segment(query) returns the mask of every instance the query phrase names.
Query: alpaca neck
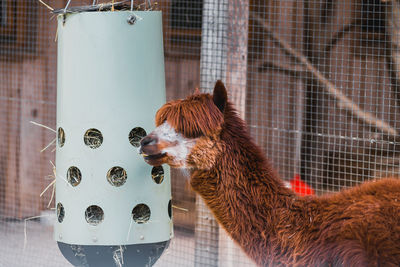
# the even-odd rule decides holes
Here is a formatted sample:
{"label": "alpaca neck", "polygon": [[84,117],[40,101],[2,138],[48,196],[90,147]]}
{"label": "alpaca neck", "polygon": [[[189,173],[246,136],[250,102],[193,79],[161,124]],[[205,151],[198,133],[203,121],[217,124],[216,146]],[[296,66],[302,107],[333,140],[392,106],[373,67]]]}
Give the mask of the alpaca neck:
{"label": "alpaca neck", "polygon": [[207,170],[192,170],[191,177],[191,185],[203,198],[219,222],[232,237],[237,242],[246,250],[249,255],[262,255],[267,253],[270,239],[277,239],[274,235],[280,212],[287,211],[294,197],[293,192],[286,188],[266,159],[261,151],[251,140],[242,121],[238,117],[232,116],[235,120],[226,122],[225,128],[221,135],[224,151],[211,169]]}
{"label": "alpaca neck", "polygon": [[[229,233],[240,227],[239,235],[244,229],[257,225],[257,220],[264,220],[261,225],[265,225],[264,217],[272,218],[271,215],[277,215],[276,211],[288,208],[291,202],[295,197],[292,191],[286,187],[266,160],[255,159],[254,154],[250,151],[240,151],[240,157],[231,153],[227,156],[219,160],[217,164],[211,170],[192,170],[191,175],[191,184],[194,190],[202,196],[205,202],[214,213],[216,217]],[[274,227],[275,220],[271,220],[270,227]]]}

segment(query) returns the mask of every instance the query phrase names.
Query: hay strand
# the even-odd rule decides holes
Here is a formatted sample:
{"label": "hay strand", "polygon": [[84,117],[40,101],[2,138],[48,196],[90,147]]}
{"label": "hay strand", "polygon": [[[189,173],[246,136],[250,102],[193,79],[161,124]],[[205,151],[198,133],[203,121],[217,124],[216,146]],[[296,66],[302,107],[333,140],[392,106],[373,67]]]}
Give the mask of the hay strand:
{"label": "hay strand", "polygon": [[49,183],[45,189],[41,192],[40,197],[42,197],[45,192],[53,185],[55,185],[53,184],[57,181],[55,179]]}
{"label": "hay strand", "polygon": [[188,212],[189,210],[185,208],[180,207],[173,205],[172,204],[172,208],[183,211]]}
{"label": "hay strand", "polygon": [[56,168],[52,161],[50,161],[51,164],[53,168],[53,175],[49,175],[49,177],[53,178],[53,179],[41,193],[40,196],[41,198],[45,192],[52,186],[53,186],[52,191],[51,197],[48,203],[47,208],[49,208],[54,198],[55,193],[56,181]]}
{"label": "hay strand", "polygon": [[34,124],[34,125],[42,127],[51,131],[55,133],[57,133],[56,130],[53,129],[49,127],[39,123],[32,121],[29,122],[33,124]]}
{"label": "hay strand", "polygon": [[83,12],[111,11],[117,11],[128,10],[132,11],[137,10],[148,11],[156,9],[158,4],[156,1],[152,6],[150,1],[146,2],[146,1],[140,4],[134,4],[133,0],[126,0],[118,1],[112,0],[111,2],[97,4],[96,5],[97,1],[93,1],[92,5],[82,6],[73,6],[68,8],[69,2],[66,7],[67,8],[56,9],[52,11],[55,14],[78,13]]}
{"label": "hay strand", "polygon": [[132,220],[131,218],[130,223],[127,235],[126,241],[130,240],[129,239],[130,234],[133,222],[133,218]]}
{"label": "hay strand", "polygon": [[[40,151],[41,154],[43,152],[56,142],[56,138],[54,138],[48,145],[41,150]],[[52,151],[54,151],[53,149]]]}
{"label": "hay strand", "polygon": [[27,221],[39,218],[48,217],[54,216],[50,214],[44,214],[46,215],[41,215],[29,217],[24,219],[24,243],[23,250],[27,249],[26,248],[27,242]]}
{"label": "hay strand", "polygon": [[120,245],[118,249],[114,251],[113,256],[114,261],[117,267],[123,267],[124,265],[124,255],[123,257],[124,250],[122,246]]}
{"label": "hay strand", "polygon": [[40,3],[50,10],[50,11],[54,11],[54,8],[53,8],[41,0],[38,0],[39,2]]}

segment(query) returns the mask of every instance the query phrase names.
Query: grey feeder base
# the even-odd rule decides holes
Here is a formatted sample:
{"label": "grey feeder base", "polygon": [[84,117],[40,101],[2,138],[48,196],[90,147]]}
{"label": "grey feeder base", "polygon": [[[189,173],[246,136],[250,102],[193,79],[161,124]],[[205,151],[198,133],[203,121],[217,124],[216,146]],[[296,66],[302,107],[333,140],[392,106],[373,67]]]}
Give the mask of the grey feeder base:
{"label": "grey feeder base", "polygon": [[78,245],[74,245],[58,242],[58,246],[63,255],[72,265],[82,267],[114,267],[112,266],[121,267],[143,267],[152,266],[157,261],[164,251],[168,248],[170,240],[167,241],[147,244],[140,244],[116,246],[110,246]]}

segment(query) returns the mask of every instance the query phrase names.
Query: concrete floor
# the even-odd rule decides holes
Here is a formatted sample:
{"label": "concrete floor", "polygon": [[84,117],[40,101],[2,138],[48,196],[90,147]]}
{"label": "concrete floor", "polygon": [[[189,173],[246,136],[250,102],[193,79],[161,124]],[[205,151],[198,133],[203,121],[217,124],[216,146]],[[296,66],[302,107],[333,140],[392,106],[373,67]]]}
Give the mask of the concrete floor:
{"label": "concrete floor", "polygon": [[[41,219],[27,221],[26,226],[26,244],[24,249],[24,221],[8,221],[0,220],[0,267],[72,267],[64,258],[59,251],[56,243],[53,239],[52,234],[53,229],[51,224],[52,218],[45,217]],[[175,231],[175,236],[172,241],[169,248],[155,265],[157,267],[182,266],[189,267],[194,265],[194,237],[189,235],[184,235]]]}

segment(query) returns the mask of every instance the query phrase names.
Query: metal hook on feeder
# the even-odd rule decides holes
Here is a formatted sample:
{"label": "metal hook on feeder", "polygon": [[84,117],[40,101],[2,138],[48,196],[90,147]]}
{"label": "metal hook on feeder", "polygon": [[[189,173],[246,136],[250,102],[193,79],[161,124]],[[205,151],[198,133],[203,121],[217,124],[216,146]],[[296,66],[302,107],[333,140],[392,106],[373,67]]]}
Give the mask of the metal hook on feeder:
{"label": "metal hook on feeder", "polygon": [[92,6],[98,5],[97,4],[97,0],[93,0]]}
{"label": "metal hook on feeder", "polygon": [[130,11],[133,11],[133,6],[134,0],[131,0],[131,4]]}

